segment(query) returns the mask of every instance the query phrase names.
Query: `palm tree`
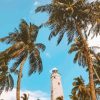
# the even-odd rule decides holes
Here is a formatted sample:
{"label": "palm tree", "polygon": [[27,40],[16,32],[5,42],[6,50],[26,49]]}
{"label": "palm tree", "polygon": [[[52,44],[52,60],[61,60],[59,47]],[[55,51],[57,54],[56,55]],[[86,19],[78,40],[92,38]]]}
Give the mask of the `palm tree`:
{"label": "palm tree", "polygon": [[[85,58],[84,54],[84,47],[80,39],[79,38],[77,39],[76,37],[75,41],[76,42],[72,44],[70,49],[69,52],[69,53],[76,52],[74,59],[74,63],[78,62],[79,65],[85,67],[86,65],[88,71],[86,56]],[[100,82],[100,77],[99,68],[100,70],[99,64],[99,60],[100,62],[98,54],[95,53],[93,49],[95,49],[95,47],[89,47],[91,55],[93,59],[92,58],[93,65],[94,77],[95,83],[98,82]]]}
{"label": "palm tree", "polygon": [[24,93],[23,96],[20,97],[24,100],[28,100],[29,97],[30,96]]}
{"label": "palm tree", "polygon": [[63,97],[64,96],[60,96],[59,98],[58,96],[56,100],[64,100]]}
{"label": "palm tree", "polygon": [[[84,84],[84,81],[82,77],[81,76],[74,79],[76,81],[73,82],[73,86],[74,86],[72,90],[72,97],[71,95],[72,100],[76,100],[75,99],[77,100],[91,100],[90,90],[89,86]],[[76,98],[74,99],[72,98]]]}
{"label": "palm tree", "polygon": [[73,61],[74,63],[78,62],[79,66],[83,66],[83,67],[87,66],[87,61],[85,56],[84,55],[84,46],[80,38],[77,39],[77,37],[74,42],[71,46],[71,48],[70,48],[68,53],[70,54],[74,52],[75,52],[75,56]]}
{"label": "palm tree", "polygon": [[[73,88],[71,92],[71,95],[69,95],[71,99],[72,100],[91,100],[90,89],[89,83],[88,85],[85,85],[83,78],[81,76],[76,78],[75,77],[73,84]],[[96,90],[96,96],[97,96],[96,100],[99,100],[100,96],[100,87],[97,86],[95,90]]]}
{"label": "palm tree", "polygon": [[[10,59],[14,59],[14,57],[16,61],[15,62],[13,65],[12,69],[11,67],[11,72],[18,72],[18,78],[17,83],[16,96],[17,100],[20,100],[20,88],[22,73],[23,67],[25,62],[28,57],[30,65],[29,72],[29,76],[33,74],[31,73],[38,71],[40,74],[42,71],[42,61],[41,59],[39,50],[45,51],[45,47],[46,46],[41,43],[35,43],[39,29],[42,26],[39,26],[39,27],[35,25],[30,23],[30,25],[28,25],[28,23],[24,20],[22,20],[19,26],[19,29],[16,29],[15,32],[13,32],[8,36],[0,39],[1,42],[5,42],[9,44],[11,44],[13,45],[4,51],[0,53],[0,61],[5,60],[3,59],[7,59],[9,61]],[[20,68],[19,66],[20,64]]]}
{"label": "palm tree", "polygon": [[88,47],[88,43],[86,41],[85,37],[84,37],[89,24],[93,27],[90,30],[90,31],[93,30],[94,34],[100,33],[100,17],[99,19],[100,11],[99,13],[100,8],[99,6],[100,2],[98,1],[92,3],[88,3],[87,0],[51,0],[53,1],[49,4],[42,6],[41,6],[36,9],[36,12],[47,12],[49,15],[49,19],[46,24],[48,26],[50,26],[51,32],[49,38],[50,39],[54,36],[59,35],[57,43],[58,44],[60,43],[64,35],[64,33],[66,33],[68,38],[68,43],[72,42],[75,37],[80,37],[81,40],[83,44],[84,48],[84,56],[86,57],[87,63],[89,70],[89,79],[91,91],[92,100],[96,100],[95,90],[93,78],[93,64],[91,60],[92,60],[90,52]]}
{"label": "palm tree", "polygon": [[4,90],[7,91],[12,90],[14,86],[14,81],[9,70],[8,71],[8,67],[6,63],[2,62],[1,64],[0,62],[0,95]]}
{"label": "palm tree", "polygon": [[69,95],[71,100],[78,100],[78,94],[77,96],[76,91],[73,91],[72,90],[71,95]]}
{"label": "palm tree", "polygon": [[[69,53],[76,52],[74,59],[74,63],[78,62],[78,64],[84,67],[86,66],[87,68],[87,62],[85,56],[84,58],[84,53],[83,44],[82,44],[80,39],[78,40],[79,39],[75,39],[75,43],[72,44],[70,49],[69,52]],[[99,65],[100,67],[99,61],[100,63],[99,54],[100,53],[96,54],[92,49],[96,49],[94,47],[90,47],[91,56],[93,57],[92,61],[93,59],[93,63],[94,77],[95,87],[97,98],[99,96],[99,92],[96,90],[100,90],[98,89],[98,85],[100,84],[100,71],[99,73],[100,68]],[[74,93],[73,92],[71,96],[72,100],[73,100],[78,96]],[[88,72],[88,69],[87,70]]]}
{"label": "palm tree", "polygon": [[36,100],[41,100],[39,98]]}

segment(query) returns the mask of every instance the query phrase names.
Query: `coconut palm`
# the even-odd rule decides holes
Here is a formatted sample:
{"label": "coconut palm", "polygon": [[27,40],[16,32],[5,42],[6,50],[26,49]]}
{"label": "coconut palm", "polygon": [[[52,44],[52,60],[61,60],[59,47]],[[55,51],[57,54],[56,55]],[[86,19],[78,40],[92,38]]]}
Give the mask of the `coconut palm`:
{"label": "coconut palm", "polygon": [[1,64],[0,62],[0,95],[4,90],[7,91],[12,90],[14,86],[14,81],[10,72],[8,69],[8,67],[6,63],[2,62]]}
{"label": "coconut palm", "polygon": [[[15,62],[11,68],[11,72],[16,72],[17,70],[18,74],[17,86],[16,95],[17,100],[20,100],[20,87],[22,75],[22,71],[24,66],[24,64],[27,58],[29,59],[29,63],[30,65],[29,69],[29,73],[27,74],[32,75],[32,73],[38,71],[40,74],[42,70],[42,61],[41,59],[39,50],[45,51],[45,47],[46,46],[41,43],[35,43],[39,29],[42,26],[39,26],[39,27],[35,25],[30,23],[30,25],[28,25],[28,23],[24,20],[22,20],[19,26],[19,29],[17,29],[8,36],[0,39],[1,42],[5,42],[9,44],[11,44],[13,45],[4,51],[0,53],[0,61],[4,61],[2,60],[7,59],[8,61],[15,58],[16,61]],[[19,66],[20,64],[20,68]]]}
{"label": "coconut palm", "polygon": [[39,98],[36,100],[41,100]]}
{"label": "coconut palm", "polygon": [[[80,39],[78,38],[79,39],[75,39],[75,43],[72,44],[70,49],[69,52],[69,53],[76,52],[74,59],[74,63],[78,62],[78,64],[84,67],[87,67],[87,62],[85,57],[84,56],[84,51],[83,44],[82,44]],[[100,63],[99,54],[100,53],[96,54],[92,49],[96,49],[94,47],[90,47],[91,55],[93,57],[92,61],[93,59],[93,64],[94,76],[94,80],[96,87],[95,85],[96,90],[95,88],[97,97],[98,99],[99,93],[97,90],[98,90],[98,86],[100,83],[100,74],[99,69],[100,71],[100,66],[99,61]],[[74,93],[71,95],[72,99],[73,100],[75,99],[77,95]],[[87,96],[87,100],[89,99]],[[88,88],[87,86],[86,88]]]}
{"label": "coconut palm", "polygon": [[77,96],[76,91],[73,91],[72,90],[71,95],[69,95],[71,100],[78,100],[78,94]]}
{"label": "coconut palm", "polygon": [[24,100],[28,100],[29,97],[30,96],[24,93],[23,96],[20,97]]}
{"label": "coconut palm", "polygon": [[89,70],[89,79],[91,91],[92,100],[96,100],[95,90],[94,86],[93,75],[93,65],[91,59],[92,59],[90,53],[88,46],[88,43],[87,43],[85,38],[84,37],[89,24],[93,27],[89,30],[92,30],[97,36],[97,33],[100,33],[100,17],[99,19],[100,11],[99,13],[100,8],[99,6],[100,2],[98,1],[97,1],[93,3],[88,3],[87,0],[51,0],[53,1],[49,4],[42,6],[38,7],[36,10],[36,12],[47,12],[49,15],[49,19],[45,25],[49,26],[51,30],[51,32],[49,38],[50,39],[54,36],[55,36],[59,35],[57,43],[58,44],[60,43],[64,35],[64,33],[66,33],[68,38],[68,43],[72,42],[75,37],[80,37],[84,47],[84,56],[86,57],[87,63]]}
{"label": "coconut palm", "polygon": [[75,56],[73,62],[74,60],[74,63],[78,62],[79,65],[84,67],[87,66],[87,61],[85,56],[84,55],[84,46],[80,38],[77,39],[77,37],[74,42],[71,46],[71,48],[70,48],[68,53],[70,54],[74,52],[75,52]]}
{"label": "coconut palm", "polygon": [[[70,98],[72,99],[70,100],[91,100],[90,89],[89,83],[88,85],[85,85],[83,78],[81,76],[76,78],[75,77],[73,84],[73,88],[71,92]],[[96,96],[97,96],[96,100],[99,100],[100,96],[100,87],[96,87],[95,91],[96,89]]]}
{"label": "coconut palm", "polygon": [[91,100],[90,90],[89,86],[84,84],[84,81],[82,77],[81,76],[76,78],[75,77],[73,84],[74,88],[73,86],[72,93],[74,95],[70,96],[72,97],[72,99],[73,100],[73,98],[77,98],[75,99],[78,100]]}
{"label": "coconut palm", "polygon": [[[85,67],[87,67],[87,71],[88,70],[86,57],[84,55],[84,47],[79,37],[78,40],[76,37],[75,41],[76,42],[72,44],[70,49],[69,52],[70,53],[76,52],[74,59],[74,63],[78,62],[79,65]],[[100,78],[99,67],[100,69],[99,64],[99,60],[98,55],[92,50],[96,48],[94,47],[89,47],[91,54],[91,55],[93,59],[92,60],[93,64],[94,76],[95,83],[98,82],[100,82]]]}
{"label": "coconut palm", "polygon": [[59,98],[58,96],[56,100],[64,100],[63,97],[64,96],[60,96]]}

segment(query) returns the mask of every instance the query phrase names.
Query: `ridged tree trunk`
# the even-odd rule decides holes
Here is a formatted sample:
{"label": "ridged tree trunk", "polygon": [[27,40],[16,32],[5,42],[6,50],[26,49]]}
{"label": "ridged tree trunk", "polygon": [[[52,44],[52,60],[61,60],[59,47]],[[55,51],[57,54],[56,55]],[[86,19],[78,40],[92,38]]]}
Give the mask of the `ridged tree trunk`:
{"label": "ridged tree trunk", "polygon": [[20,100],[20,86],[21,82],[22,72],[25,60],[23,60],[20,65],[20,70],[19,71],[17,83],[16,96],[16,100]]}
{"label": "ridged tree trunk", "polygon": [[89,49],[88,44],[86,41],[86,40],[81,31],[80,26],[77,22],[75,23],[76,25],[77,32],[81,39],[83,43],[84,47],[85,51],[84,49],[84,54],[87,59],[87,61],[89,72],[89,80],[90,88],[91,96],[91,100],[96,100],[96,97],[95,88],[93,74],[94,74],[93,70],[93,66],[92,59]]}

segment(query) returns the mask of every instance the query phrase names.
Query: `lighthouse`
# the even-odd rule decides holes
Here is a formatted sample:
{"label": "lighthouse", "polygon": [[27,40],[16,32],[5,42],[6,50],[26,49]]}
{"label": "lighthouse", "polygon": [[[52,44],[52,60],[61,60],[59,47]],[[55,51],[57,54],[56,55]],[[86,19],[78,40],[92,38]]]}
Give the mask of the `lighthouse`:
{"label": "lighthouse", "polygon": [[64,100],[63,90],[62,86],[61,77],[59,73],[58,74],[58,69],[57,68],[53,68],[52,70],[51,79],[51,100]]}

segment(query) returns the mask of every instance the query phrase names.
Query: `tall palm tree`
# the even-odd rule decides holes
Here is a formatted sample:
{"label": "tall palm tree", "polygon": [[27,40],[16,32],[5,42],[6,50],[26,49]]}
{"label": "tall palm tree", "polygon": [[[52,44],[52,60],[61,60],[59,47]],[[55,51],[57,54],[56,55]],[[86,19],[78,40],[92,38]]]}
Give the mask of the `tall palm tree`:
{"label": "tall palm tree", "polygon": [[[15,32],[13,32],[8,36],[0,39],[1,42],[5,42],[9,44],[11,44],[13,45],[4,51],[0,53],[0,61],[4,61],[2,60],[7,59],[9,61],[10,59],[14,59],[15,57],[15,61],[16,60],[11,69],[11,72],[18,72],[18,78],[17,83],[16,96],[17,100],[20,100],[20,88],[22,73],[23,67],[25,62],[28,57],[30,66],[29,70],[29,73],[27,74],[32,75],[32,73],[38,71],[40,74],[42,70],[42,61],[41,59],[39,50],[45,51],[45,47],[46,46],[41,43],[35,43],[36,41],[37,36],[39,29],[42,26],[39,26],[39,27],[35,25],[30,23],[28,26],[28,23],[24,20],[22,20],[19,26],[19,29],[16,29]],[[20,64],[20,68],[19,66]]]}
{"label": "tall palm tree", "polygon": [[[78,62],[78,64],[84,67],[86,66],[87,68],[87,62],[85,56],[84,58],[84,53],[83,44],[82,44],[80,39],[78,38],[79,39],[75,39],[75,43],[72,44],[70,49],[69,52],[69,53],[76,52],[74,59],[74,63]],[[99,54],[98,52],[97,54],[91,49],[96,49],[94,47],[90,47],[91,56],[93,57],[92,61],[93,59],[93,63],[94,77],[95,87],[97,98],[98,98],[100,94],[99,95],[99,91],[96,90],[100,90],[99,89],[98,85],[100,85],[100,74],[99,69],[100,71],[100,66],[99,61],[100,63]],[[74,93],[73,92],[71,96],[72,100],[73,100],[73,97],[75,99],[77,95]],[[88,97],[87,100],[89,99]],[[88,69],[87,70],[88,72]]]}
{"label": "tall palm tree", "polygon": [[100,2],[98,1],[97,1],[93,3],[88,3],[87,0],[51,0],[53,1],[49,4],[42,6],[38,7],[36,10],[36,12],[47,12],[49,15],[49,19],[46,24],[48,26],[50,26],[51,30],[51,35],[50,33],[49,39],[50,39],[54,36],[59,35],[57,43],[58,44],[60,43],[64,35],[64,33],[66,33],[68,38],[68,43],[72,42],[75,37],[80,37],[82,42],[84,46],[84,56],[86,57],[87,63],[89,70],[89,79],[91,91],[92,100],[96,100],[95,90],[93,78],[93,64],[91,60],[92,59],[91,56],[88,46],[88,43],[87,43],[85,38],[84,37],[89,24],[93,27],[89,30],[93,30],[94,34],[100,33],[100,17],[99,19],[100,11],[99,13],[100,8],[99,6]]}

